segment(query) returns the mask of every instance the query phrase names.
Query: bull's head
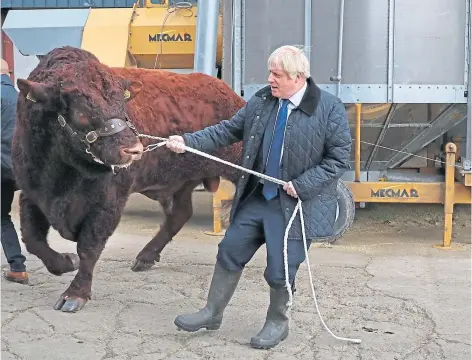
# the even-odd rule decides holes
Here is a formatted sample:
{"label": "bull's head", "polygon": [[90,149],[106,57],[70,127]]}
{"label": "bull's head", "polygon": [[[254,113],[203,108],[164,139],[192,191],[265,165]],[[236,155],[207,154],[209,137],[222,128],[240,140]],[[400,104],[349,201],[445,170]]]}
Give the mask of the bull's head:
{"label": "bull's head", "polygon": [[141,91],[142,83],[138,81],[129,81],[115,74],[112,69],[96,61],[85,61],[66,65],[59,69],[45,71],[36,78],[46,79],[40,82],[18,79],[17,83],[21,93],[36,106],[41,106],[43,111],[50,113],[55,113],[53,123],[48,125],[53,129],[54,135],[64,148],[68,148],[67,152],[84,159],[110,167],[128,167],[133,161],[141,159],[143,147],[127,118],[126,111],[126,102],[134,97]]}

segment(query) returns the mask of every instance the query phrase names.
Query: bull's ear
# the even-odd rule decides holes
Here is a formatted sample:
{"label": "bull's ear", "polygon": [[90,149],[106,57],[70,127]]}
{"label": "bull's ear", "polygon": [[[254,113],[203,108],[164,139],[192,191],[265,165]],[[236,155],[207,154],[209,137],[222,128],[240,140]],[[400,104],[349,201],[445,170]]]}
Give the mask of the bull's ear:
{"label": "bull's ear", "polygon": [[22,79],[18,79],[17,84],[20,91],[28,100],[35,102],[39,101],[40,102],[45,102],[49,100],[53,95],[53,87],[44,83],[34,82],[28,80]]}
{"label": "bull's ear", "polygon": [[126,100],[131,100],[141,92],[143,86],[143,82],[133,80],[128,82],[126,87],[124,96]]}

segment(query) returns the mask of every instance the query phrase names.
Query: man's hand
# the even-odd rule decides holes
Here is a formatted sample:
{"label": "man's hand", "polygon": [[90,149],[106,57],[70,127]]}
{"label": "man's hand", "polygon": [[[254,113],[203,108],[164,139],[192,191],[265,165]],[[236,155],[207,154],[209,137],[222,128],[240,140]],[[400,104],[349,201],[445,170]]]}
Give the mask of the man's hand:
{"label": "man's hand", "polygon": [[166,147],[168,148],[174,152],[179,153],[184,153],[185,151],[185,142],[182,136],[174,135],[169,137],[169,141],[166,143]]}
{"label": "man's hand", "polygon": [[294,187],[292,183],[293,182],[288,182],[288,183],[284,185],[283,189],[291,196],[295,198],[298,198],[298,196]]}

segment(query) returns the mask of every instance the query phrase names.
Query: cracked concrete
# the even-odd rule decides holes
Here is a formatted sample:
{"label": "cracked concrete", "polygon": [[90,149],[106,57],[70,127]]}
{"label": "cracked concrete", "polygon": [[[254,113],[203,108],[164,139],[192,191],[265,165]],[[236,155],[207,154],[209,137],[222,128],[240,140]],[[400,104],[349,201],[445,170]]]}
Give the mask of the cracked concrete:
{"label": "cracked concrete", "polygon": [[[219,238],[205,235],[202,231],[211,229],[211,200],[208,194],[196,194],[198,212],[163,253],[160,262],[147,272],[135,273],[130,270],[134,257],[149,240],[161,219],[161,214],[152,203],[136,196],[132,199],[117,230],[110,240],[96,268],[93,285],[93,299],[77,314],[67,314],[53,310],[54,303],[69,284],[75,274],[66,274],[59,277],[49,274],[37,257],[27,255],[30,287],[1,281],[2,293],[1,315],[2,333],[2,360],[67,360],[71,359],[104,360],[215,359],[288,360],[369,360],[450,360],[467,360],[471,358],[470,257],[470,228],[456,235],[453,249],[445,251],[433,248],[432,244],[440,241],[441,233],[438,229],[422,228],[414,236],[407,233],[412,229],[404,227],[401,234],[365,227],[362,233],[351,231],[333,246],[314,245],[310,252],[310,261],[319,307],[326,325],[338,336],[360,338],[363,342],[357,345],[336,340],[325,331],[317,315],[309,284],[306,263],[301,266],[298,276],[289,338],[271,351],[250,349],[249,339],[259,331],[263,324],[268,303],[268,289],[263,277],[266,250],[262,247],[246,269],[234,296],[226,311],[223,324],[219,331],[178,332],[172,322],[178,314],[198,310],[204,303],[213,268]],[[53,230],[49,236],[51,247],[60,252],[75,252],[74,244],[61,239]],[[17,229],[19,224],[16,211],[13,217]]]}

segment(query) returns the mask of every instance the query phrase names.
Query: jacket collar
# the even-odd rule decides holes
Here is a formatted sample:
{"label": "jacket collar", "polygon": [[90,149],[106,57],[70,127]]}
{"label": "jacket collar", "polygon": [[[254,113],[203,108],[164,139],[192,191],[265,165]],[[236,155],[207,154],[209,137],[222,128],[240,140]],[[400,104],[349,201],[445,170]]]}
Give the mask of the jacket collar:
{"label": "jacket collar", "polygon": [[[316,84],[311,77],[307,79],[307,88],[300,104],[298,108],[304,112],[309,116],[313,116],[320,100],[321,92],[320,88]],[[271,93],[270,86],[267,86],[255,93],[255,96],[262,97],[264,96],[274,100],[275,98]]]}

